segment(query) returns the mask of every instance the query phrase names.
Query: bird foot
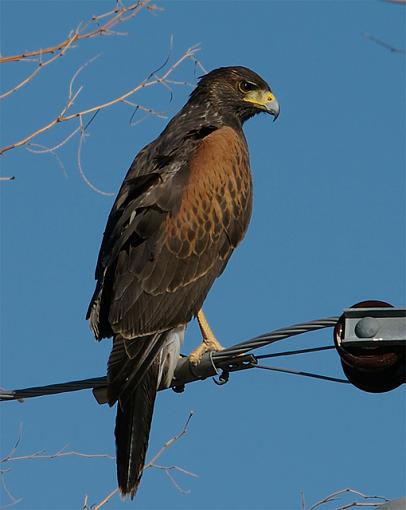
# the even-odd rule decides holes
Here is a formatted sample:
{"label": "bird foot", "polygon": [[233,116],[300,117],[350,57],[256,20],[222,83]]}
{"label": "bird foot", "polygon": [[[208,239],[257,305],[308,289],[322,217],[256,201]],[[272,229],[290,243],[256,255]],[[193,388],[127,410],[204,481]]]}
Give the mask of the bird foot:
{"label": "bird foot", "polygon": [[207,338],[203,339],[203,342],[188,356],[189,362],[196,366],[199,364],[204,354],[208,352],[217,351],[221,351],[225,349],[218,341],[215,337],[213,337],[208,339]]}
{"label": "bird foot", "polygon": [[201,308],[196,315],[197,320],[203,337],[203,341],[188,357],[190,362],[194,365],[198,365],[202,358],[205,353],[213,351],[220,351],[225,349],[216,338]]}

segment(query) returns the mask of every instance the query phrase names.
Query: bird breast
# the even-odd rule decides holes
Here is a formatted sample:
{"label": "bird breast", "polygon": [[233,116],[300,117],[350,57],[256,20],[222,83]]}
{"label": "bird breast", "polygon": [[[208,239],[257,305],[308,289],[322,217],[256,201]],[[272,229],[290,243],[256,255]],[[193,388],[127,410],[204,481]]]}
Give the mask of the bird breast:
{"label": "bird breast", "polygon": [[214,131],[203,139],[189,161],[187,176],[179,206],[173,215],[168,215],[166,229],[168,233],[167,242],[168,249],[182,258],[201,254],[207,249],[209,244],[216,244],[225,233],[232,247],[236,247],[245,234],[250,219],[252,207],[252,183],[247,145],[243,133],[239,133],[230,127],[223,127]]}

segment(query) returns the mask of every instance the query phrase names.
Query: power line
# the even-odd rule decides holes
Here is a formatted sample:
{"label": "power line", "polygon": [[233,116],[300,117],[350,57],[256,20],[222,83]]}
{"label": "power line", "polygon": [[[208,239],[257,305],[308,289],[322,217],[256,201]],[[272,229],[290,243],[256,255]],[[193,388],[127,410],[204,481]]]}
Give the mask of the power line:
{"label": "power line", "polygon": [[260,365],[256,364],[255,368],[286,373],[295,375],[302,376],[328,381],[340,383],[351,384],[347,379],[337,378],[309,372],[300,371],[289,369],[283,368],[264,365]]}
{"label": "power line", "polygon": [[[345,380],[308,372],[303,372],[281,368],[259,365],[258,360],[268,358],[294,355],[334,349],[334,346],[324,346],[259,355],[247,354],[249,352],[293,336],[333,326],[337,323],[338,317],[330,317],[328,318],[299,324],[269,332],[221,351],[207,354],[203,357],[201,363],[196,367],[191,367],[187,357],[181,359],[175,372],[174,385],[175,391],[182,391],[185,384],[221,373],[220,384],[224,384],[228,379],[228,373],[252,368],[263,369],[282,372],[336,382],[349,382]],[[107,386],[107,377],[102,377],[91,378],[42,386],[11,390],[0,390],[0,401],[19,400],[36,397],[90,389],[101,391]]]}

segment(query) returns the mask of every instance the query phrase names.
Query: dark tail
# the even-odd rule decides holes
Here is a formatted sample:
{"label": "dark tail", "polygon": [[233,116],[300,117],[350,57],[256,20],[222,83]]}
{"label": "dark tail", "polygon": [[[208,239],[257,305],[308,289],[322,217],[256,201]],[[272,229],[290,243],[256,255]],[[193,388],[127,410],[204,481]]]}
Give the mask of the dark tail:
{"label": "dark tail", "polygon": [[109,359],[108,374],[108,384],[109,402],[111,406],[118,400],[115,432],[116,446],[116,459],[118,484],[121,492],[124,496],[128,495],[133,498],[139,485],[143,471],[150,431],[154,405],[157,389],[160,366],[160,353],[165,337],[164,333],[130,340],[125,340],[119,336],[114,337],[113,349]]}
{"label": "dark tail", "polygon": [[118,403],[115,432],[116,444],[116,449],[117,477],[120,490],[123,495],[129,495],[133,498],[139,485],[143,471],[149,437],[155,399],[157,391],[157,383],[159,368],[158,363],[153,363],[147,372],[131,397],[123,404]]}

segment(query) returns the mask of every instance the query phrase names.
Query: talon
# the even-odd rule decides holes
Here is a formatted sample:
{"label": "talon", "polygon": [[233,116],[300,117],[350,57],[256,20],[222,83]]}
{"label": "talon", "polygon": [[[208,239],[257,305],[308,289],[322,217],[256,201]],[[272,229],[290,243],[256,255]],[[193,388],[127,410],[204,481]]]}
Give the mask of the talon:
{"label": "talon", "polygon": [[203,356],[207,351],[205,343],[204,342],[198,346],[189,356],[189,362],[196,366],[200,363],[201,359]]}

